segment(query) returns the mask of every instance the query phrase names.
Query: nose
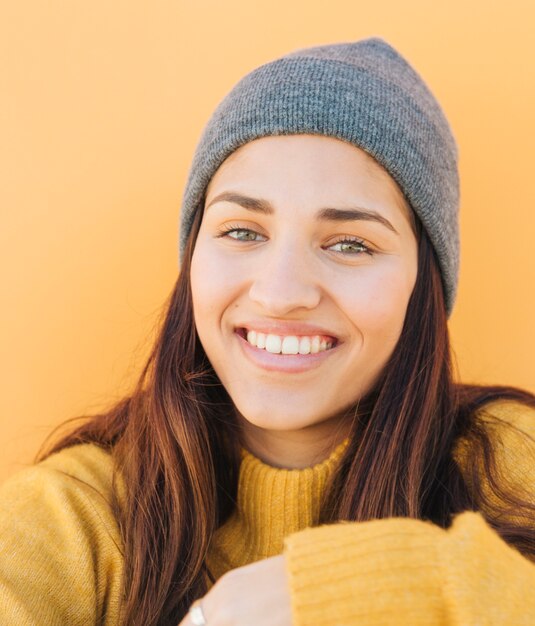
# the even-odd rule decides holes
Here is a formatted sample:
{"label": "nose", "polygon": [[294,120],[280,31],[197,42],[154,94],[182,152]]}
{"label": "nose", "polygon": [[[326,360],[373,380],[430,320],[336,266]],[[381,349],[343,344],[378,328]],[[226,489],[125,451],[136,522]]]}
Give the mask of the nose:
{"label": "nose", "polygon": [[253,280],[249,290],[250,299],[261,306],[264,313],[274,316],[281,317],[299,308],[312,309],[317,306],[321,298],[321,290],[317,275],[314,271],[312,260],[301,247],[295,241],[284,245],[273,246],[271,250],[258,259],[258,264],[255,268]]}

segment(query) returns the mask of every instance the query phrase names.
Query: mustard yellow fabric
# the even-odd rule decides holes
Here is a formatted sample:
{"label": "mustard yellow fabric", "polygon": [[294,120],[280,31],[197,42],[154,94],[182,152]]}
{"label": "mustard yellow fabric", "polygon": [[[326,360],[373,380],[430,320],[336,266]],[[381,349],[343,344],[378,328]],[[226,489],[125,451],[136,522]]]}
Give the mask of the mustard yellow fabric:
{"label": "mustard yellow fabric", "polygon": [[[287,559],[294,626],[456,625],[535,625],[535,564],[508,545],[489,527],[481,513],[467,512],[457,515],[451,527],[445,531],[427,522],[397,518],[358,523],[346,522],[317,526],[321,492],[347,444],[347,439],[322,463],[299,471],[273,468],[242,449],[237,506],[231,518],[215,534],[207,563],[217,579],[228,570],[283,552]],[[112,457],[96,446],[87,444],[61,451],[41,463],[19,472],[0,487],[0,625],[118,625],[123,566],[121,538],[111,506]],[[513,431],[497,427],[489,420],[504,478],[535,501],[535,442],[526,442]],[[535,438],[535,411],[517,403],[501,401],[486,409],[485,414],[499,416]],[[457,456],[460,466],[471,450],[459,441]]]}

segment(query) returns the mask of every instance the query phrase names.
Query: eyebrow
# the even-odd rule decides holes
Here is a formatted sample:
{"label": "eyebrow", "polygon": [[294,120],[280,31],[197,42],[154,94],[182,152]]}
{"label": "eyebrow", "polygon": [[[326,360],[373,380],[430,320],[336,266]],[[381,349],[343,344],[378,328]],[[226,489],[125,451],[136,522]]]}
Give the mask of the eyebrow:
{"label": "eyebrow", "polygon": [[[384,217],[372,210],[359,207],[339,209],[339,208],[326,207],[318,210],[316,214],[316,218],[321,221],[345,222],[346,221],[371,221],[379,223],[399,235],[393,225]],[[215,203],[225,201],[235,203],[248,210],[268,215],[272,215],[275,211],[270,202],[264,199],[254,198],[235,192],[227,191],[218,195],[207,205],[206,210]]]}

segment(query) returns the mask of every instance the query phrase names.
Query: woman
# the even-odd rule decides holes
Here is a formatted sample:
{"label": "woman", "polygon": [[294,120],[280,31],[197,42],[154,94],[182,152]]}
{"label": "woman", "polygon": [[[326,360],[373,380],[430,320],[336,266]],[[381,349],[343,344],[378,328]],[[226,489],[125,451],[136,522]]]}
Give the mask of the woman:
{"label": "woman", "polygon": [[447,324],[455,299],[459,261],[457,149],[443,111],[414,69],[385,40],[373,39],[299,50],[254,70],[237,84],[217,108],[199,141],[184,194],[180,239],[181,269],[159,336],[134,392],[106,413],[92,417],[41,455],[39,463],[8,481],[0,491],[0,613],[2,623],[31,624],[315,625],[348,624],[532,624],[535,618],[535,396],[521,389],[454,384]]}

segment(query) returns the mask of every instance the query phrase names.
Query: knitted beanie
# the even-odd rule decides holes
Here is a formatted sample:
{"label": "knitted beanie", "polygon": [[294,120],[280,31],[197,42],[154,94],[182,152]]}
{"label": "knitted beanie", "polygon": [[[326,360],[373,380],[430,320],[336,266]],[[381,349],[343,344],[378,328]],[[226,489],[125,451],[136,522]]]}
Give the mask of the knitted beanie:
{"label": "knitted beanie", "polygon": [[410,205],[421,221],[436,252],[441,272],[448,318],[452,311],[457,289],[459,261],[459,231],[458,222],[459,184],[456,143],[446,118],[439,104],[420,76],[394,48],[381,38],[374,37],[358,41],[318,46],[297,50],[253,70],[240,80],[220,103],[205,127],[196,149],[184,191],[180,219],[180,262],[182,258],[195,213],[211,178],[225,159],[240,146],[261,136],[305,133],[326,135],[344,140],[364,150],[383,166],[400,187]]}

